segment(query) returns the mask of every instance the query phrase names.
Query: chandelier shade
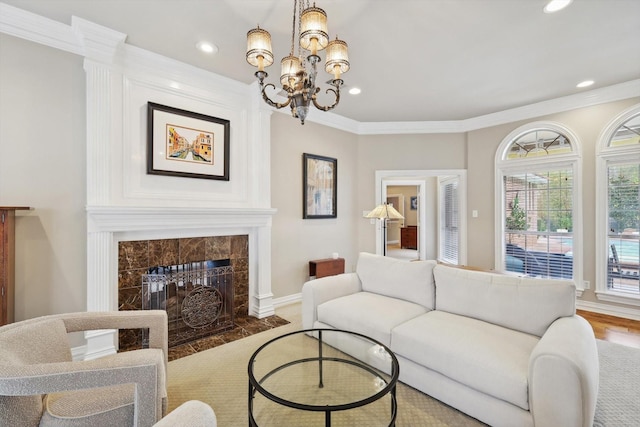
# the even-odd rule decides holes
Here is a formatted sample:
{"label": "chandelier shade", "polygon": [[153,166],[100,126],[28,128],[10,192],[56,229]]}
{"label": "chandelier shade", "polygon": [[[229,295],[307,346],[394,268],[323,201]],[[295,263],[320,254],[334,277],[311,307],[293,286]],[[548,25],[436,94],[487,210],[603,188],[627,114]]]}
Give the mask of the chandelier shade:
{"label": "chandelier shade", "polygon": [[317,51],[321,51],[327,47],[329,40],[327,25],[327,15],[323,9],[316,7],[314,2],[314,6],[306,9],[302,12],[300,20],[300,46],[305,49],[310,50],[312,55],[316,55]]}
{"label": "chandelier shade", "polygon": [[252,65],[258,67],[259,71],[263,71],[265,67],[272,65],[274,58],[272,53],[271,36],[269,32],[258,27],[247,32],[247,47],[246,60]]}
{"label": "chandelier shade", "polygon": [[289,87],[294,88],[298,82],[301,78],[300,74],[304,71],[301,61],[298,57],[291,55],[282,59],[281,64],[281,73],[280,82],[283,87]]}
{"label": "chandelier shade", "polygon": [[[343,84],[342,75],[350,69],[346,42],[338,39],[329,42],[327,16],[324,10],[315,6],[309,6],[309,0],[293,0],[293,17],[290,54],[281,60],[280,82],[288,100],[282,102],[277,102],[271,99],[265,90],[270,87],[276,89],[272,83],[264,84],[268,74],[264,69],[273,64],[273,57],[270,33],[258,27],[247,32],[247,46],[246,59],[249,64],[259,69],[255,73],[263,100],[270,106],[278,109],[290,106],[292,115],[303,124],[312,103],[318,110],[329,111],[336,107],[340,101],[340,89]],[[317,95],[321,89],[317,84],[318,65],[322,60],[318,52],[326,49],[325,71],[333,75],[333,79],[328,82],[331,86],[325,92],[334,96],[333,104],[323,106],[318,102]],[[303,49],[310,52],[305,60],[301,54]],[[298,34],[297,57],[296,53],[296,29]]]}
{"label": "chandelier shade", "polygon": [[330,42],[329,43],[326,49],[326,56],[325,69],[327,73],[334,74],[334,79],[340,79],[341,74],[345,73],[349,70],[350,66],[348,59],[348,48],[347,43],[336,38],[336,39]]}

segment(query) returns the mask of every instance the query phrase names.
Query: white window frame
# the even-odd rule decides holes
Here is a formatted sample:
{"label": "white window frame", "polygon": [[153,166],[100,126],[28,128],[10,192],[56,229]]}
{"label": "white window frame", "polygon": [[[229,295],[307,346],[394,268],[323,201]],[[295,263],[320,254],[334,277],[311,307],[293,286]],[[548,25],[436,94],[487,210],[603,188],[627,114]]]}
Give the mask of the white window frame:
{"label": "white window frame", "polygon": [[636,104],[624,111],[609,123],[603,130],[598,138],[596,158],[596,243],[595,250],[596,272],[596,283],[595,290],[597,298],[604,301],[640,306],[640,296],[613,290],[607,288],[607,268],[609,256],[608,237],[608,165],[627,163],[631,161],[640,161],[640,147],[633,145],[614,147],[609,147],[609,142],[619,126],[634,116],[640,113],[640,104]]}
{"label": "white window frame", "polygon": [[[573,280],[576,285],[578,296],[584,291],[583,272],[583,231],[582,208],[582,166],[581,143],[577,135],[570,129],[559,123],[543,121],[526,124],[515,129],[504,138],[497,150],[495,158],[495,250],[494,258],[495,262],[494,268],[498,271],[503,271],[505,267],[505,214],[504,176],[539,170],[544,171],[563,168],[572,170],[573,178],[572,204],[573,246]],[[571,141],[572,153],[558,154],[543,157],[507,159],[508,151],[513,141],[525,134],[537,130],[551,130],[564,135]]]}

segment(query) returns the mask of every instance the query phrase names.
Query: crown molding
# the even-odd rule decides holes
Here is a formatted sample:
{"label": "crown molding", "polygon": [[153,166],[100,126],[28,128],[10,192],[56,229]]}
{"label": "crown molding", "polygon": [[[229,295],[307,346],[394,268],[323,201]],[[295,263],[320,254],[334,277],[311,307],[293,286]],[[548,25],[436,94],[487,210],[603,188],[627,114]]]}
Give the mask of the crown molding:
{"label": "crown molding", "polygon": [[[513,122],[571,110],[640,96],[640,79],[516,108],[462,120],[398,122],[360,122],[329,112],[310,111],[307,121],[360,135],[407,134],[462,133]],[[171,62],[172,67],[167,68],[192,72],[204,80],[205,73],[211,83],[211,78],[227,87],[235,87],[236,92],[246,92],[239,87],[248,85],[154,54],[133,47],[124,42],[125,35],[75,17],[75,28],[44,17],[0,2],[0,32],[72,53],[82,55],[86,54],[85,40],[79,36],[88,32],[93,36],[91,55],[104,54],[103,58],[112,58],[117,44],[124,44],[124,59],[154,64]],[[104,40],[105,31],[116,39]],[[156,71],[164,68],[153,67]],[[107,50],[100,52],[101,47]],[[284,113],[289,111],[279,110]]]}
{"label": "crown molding", "polygon": [[359,135],[397,134],[462,133],[513,122],[530,119],[542,116],[571,110],[640,96],[640,79],[622,83],[533,104],[490,114],[467,119],[454,121],[393,122],[368,122],[359,124]]}
{"label": "crown molding", "polygon": [[70,26],[0,2],[0,32],[13,36],[79,55],[83,54],[83,47],[81,42],[76,36]]}

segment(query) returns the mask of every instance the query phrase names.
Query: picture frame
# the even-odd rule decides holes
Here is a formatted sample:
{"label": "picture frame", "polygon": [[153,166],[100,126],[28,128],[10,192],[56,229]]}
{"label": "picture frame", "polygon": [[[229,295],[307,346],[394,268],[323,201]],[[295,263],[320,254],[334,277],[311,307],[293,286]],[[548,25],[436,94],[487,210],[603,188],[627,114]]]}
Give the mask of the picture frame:
{"label": "picture frame", "polygon": [[324,156],[315,155],[307,153],[303,153],[303,219],[314,219],[337,218],[337,159]]}
{"label": "picture frame", "polygon": [[230,127],[230,121],[219,118],[155,103],[148,101],[147,112],[147,174],[229,181]]}
{"label": "picture frame", "polygon": [[410,210],[417,210],[418,208],[418,200],[417,196],[411,196],[410,199]]}

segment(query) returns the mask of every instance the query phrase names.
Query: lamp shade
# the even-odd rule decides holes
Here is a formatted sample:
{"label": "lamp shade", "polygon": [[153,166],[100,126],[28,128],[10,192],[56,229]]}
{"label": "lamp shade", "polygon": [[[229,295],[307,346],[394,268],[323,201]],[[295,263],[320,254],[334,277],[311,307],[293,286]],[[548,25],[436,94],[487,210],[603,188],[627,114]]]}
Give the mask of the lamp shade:
{"label": "lamp shade", "polygon": [[325,69],[327,73],[334,74],[334,79],[340,79],[340,75],[347,72],[349,70],[350,66],[348,59],[348,48],[347,43],[336,38],[329,43],[326,49],[326,58]]}
{"label": "lamp shade", "polygon": [[384,204],[379,205],[365,216],[366,218],[387,219],[405,219],[393,206],[386,203],[382,203]]}
{"label": "lamp shade", "polygon": [[248,63],[259,68],[260,71],[264,71],[264,67],[270,66],[274,61],[271,44],[271,37],[269,32],[258,27],[247,32],[247,48],[246,59]]}
{"label": "lamp shade", "polygon": [[303,11],[300,18],[300,46],[310,51],[314,55],[320,50],[322,50],[327,47],[329,41],[327,25],[327,16],[324,10],[314,6],[308,8]]}
{"label": "lamp shade", "polygon": [[283,87],[289,87],[294,88],[296,84],[301,78],[299,73],[303,71],[303,68],[300,59],[295,56],[291,55],[282,59],[281,64],[281,74],[280,81]]}

